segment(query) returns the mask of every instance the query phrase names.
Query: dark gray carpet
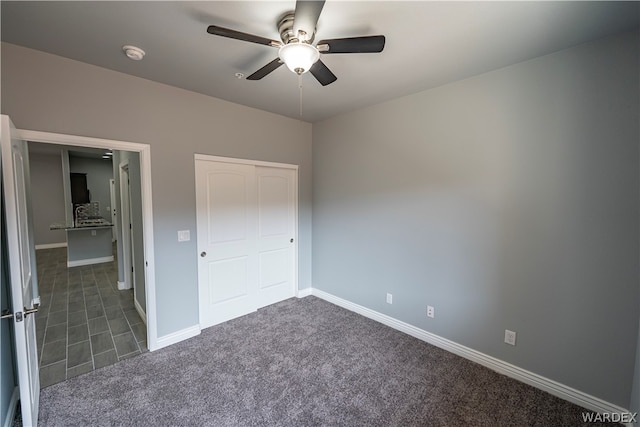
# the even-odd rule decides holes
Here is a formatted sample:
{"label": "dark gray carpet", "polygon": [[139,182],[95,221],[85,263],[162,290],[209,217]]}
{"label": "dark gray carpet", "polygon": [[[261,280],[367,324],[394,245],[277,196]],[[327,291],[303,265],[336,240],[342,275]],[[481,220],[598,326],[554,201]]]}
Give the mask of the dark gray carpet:
{"label": "dark gray carpet", "polygon": [[158,351],[144,354],[43,389],[40,400],[40,426],[431,426],[584,426],[581,408],[368,319],[314,297],[302,299],[291,299],[260,310],[256,313],[205,330],[199,336]]}

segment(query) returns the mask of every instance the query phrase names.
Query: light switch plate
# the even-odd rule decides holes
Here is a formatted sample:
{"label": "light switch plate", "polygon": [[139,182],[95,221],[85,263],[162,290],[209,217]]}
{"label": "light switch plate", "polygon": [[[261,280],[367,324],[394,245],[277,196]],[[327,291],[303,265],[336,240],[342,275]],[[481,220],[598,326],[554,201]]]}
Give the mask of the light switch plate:
{"label": "light switch plate", "polygon": [[190,231],[188,230],[182,230],[178,231],[178,242],[190,241]]}
{"label": "light switch plate", "polygon": [[505,330],[505,338],[504,340],[507,344],[515,346],[516,344],[516,332],[508,330]]}

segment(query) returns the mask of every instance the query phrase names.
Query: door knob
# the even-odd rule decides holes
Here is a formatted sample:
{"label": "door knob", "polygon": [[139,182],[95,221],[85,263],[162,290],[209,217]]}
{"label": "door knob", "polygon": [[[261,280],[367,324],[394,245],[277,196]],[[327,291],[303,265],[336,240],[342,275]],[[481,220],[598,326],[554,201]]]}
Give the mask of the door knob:
{"label": "door knob", "polygon": [[27,315],[36,313],[38,311],[39,305],[38,303],[34,303],[32,308],[28,309],[25,307],[23,312],[12,313],[7,309],[3,310],[0,317],[3,319],[15,317],[15,322],[22,322],[24,317],[28,316]]}
{"label": "door knob", "polygon": [[205,253],[204,251],[200,253],[201,258],[202,257],[206,257],[207,253],[206,255],[206,251]]}

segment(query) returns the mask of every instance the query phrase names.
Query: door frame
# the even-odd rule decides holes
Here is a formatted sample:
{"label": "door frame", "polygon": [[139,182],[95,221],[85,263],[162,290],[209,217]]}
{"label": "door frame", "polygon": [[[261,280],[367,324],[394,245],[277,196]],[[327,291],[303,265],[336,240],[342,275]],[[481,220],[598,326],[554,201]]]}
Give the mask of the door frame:
{"label": "door frame", "polygon": [[116,195],[115,186],[115,179],[111,178],[110,180],[110,206],[111,222],[113,226],[112,229],[112,243],[116,241],[118,234],[118,230],[119,228],[117,222],[119,220],[116,215],[116,206],[115,193]]}
{"label": "door frame", "polygon": [[145,261],[145,274],[147,330],[147,347],[151,352],[160,348],[158,344],[156,300],[153,228],[152,183],[151,174],[151,146],[147,144],[98,138],[19,129],[17,129],[18,137],[24,140],[52,144],[115,150],[135,152],[139,153],[140,159],[140,167],[142,210],[143,221],[142,225],[143,233],[143,246]]}
{"label": "door frame", "polygon": [[[133,288],[135,294],[135,276],[131,268],[134,267],[132,237],[131,200],[129,182],[129,161],[125,160],[119,164],[118,171],[120,186],[120,221],[121,229],[124,281],[123,283],[118,283],[118,290],[124,290]],[[126,175],[126,181],[123,179]]]}
{"label": "door frame", "polygon": [[[298,195],[299,187],[299,166],[294,164],[280,163],[256,160],[244,159],[201,154],[196,153],[194,156],[194,163],[199,160],[226,163],[277,168],[284,169],[289,169],[295,171],[294,187],[294,229],[293,268],[294,295],[299,295],[299,252],[298,238],[299,234],[299,199]],[[199,235],[196,224],[196,236]],[[201,286],[199,282],[198,289]]]}

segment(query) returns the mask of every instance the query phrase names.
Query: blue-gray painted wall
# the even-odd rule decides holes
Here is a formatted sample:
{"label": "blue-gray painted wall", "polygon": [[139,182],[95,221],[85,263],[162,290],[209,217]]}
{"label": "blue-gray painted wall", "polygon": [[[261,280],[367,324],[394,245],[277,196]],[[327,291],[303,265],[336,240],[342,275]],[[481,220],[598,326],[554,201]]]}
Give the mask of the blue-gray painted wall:
{"label": "blue-gray painted wall", "polygon": [[62,172],[62,161],[60,149],[56,152],[52,149],[47,152],[32,151],[33,143],[29,143],[30,151],[30,176],[32,192],[34,235],[35,245],[56,244],[66,244],[66,232],[62,230],[50,230],[50,225],[54,223],[65,223],[65,217],[64,184]]}
{"label": "blue-gray painted wall", "polygon": [[111,212],[110,205],[110,181],[113,177],[112,161],[109,159],[101,159],[82,157],[73,154],[72,148],[70,148],[69,163],[71,173],[86,173],[87,187],[90,193],[90,202],[99,202],[100,212],[101,216],[110,221],[110,216]]}
{"label": "blue-gray painted wall", "polygon": [[[329,119],[313,125],[313,287],[369,308],[625,408],[629,409],[638,338],[639,206],[639,53],[638,33],[628,33],[579,46],[423,92]],[[516,347],[503,343],[505,328],[518,332]],[[426,305],[435,306],[435,319],[425,317]],[[393,305],[385,304],[386,293],[393,293]]]}

